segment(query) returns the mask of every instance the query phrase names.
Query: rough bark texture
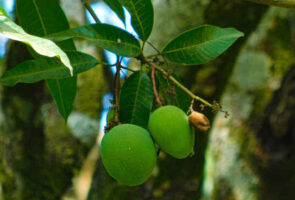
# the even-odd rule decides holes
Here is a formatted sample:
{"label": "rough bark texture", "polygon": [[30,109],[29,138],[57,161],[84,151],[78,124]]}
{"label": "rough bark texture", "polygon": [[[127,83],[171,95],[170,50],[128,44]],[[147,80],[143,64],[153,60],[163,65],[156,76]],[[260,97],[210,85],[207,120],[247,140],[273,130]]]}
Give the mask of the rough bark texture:
{"label": "rough bark texture", "polygon": [[261,153],[253,160],[253,164],[258,172],[262,185],[261,199],[279,200],[280,199],[295,199],[295,193],[294,189],[295,181],[295,172],[294,168],[295,162],[295,123],[294,125],[295,117],[295,66],[293,66],[291,70],[287,73],[282,82],[280,89],[275,92],[266,110],[265,115],[262,119],[262,123],[259,125],[259,129],[256,134],[260,145]]}
{"label": "rough bark texture", "polygon": [[[74,173],[81,165],[81,162],[85,155],[87,150],[86,145],[81,143],[79,140],[73,137],[66,128],[63,119],[59,118],[60,125],[55,124],[49,131],[51,118],[47,114],[47,121],[45,127],[44,116],[48,110],[44,109],[44,101],[52,101],[48,93],[44,88],[44,82],[34,84],[19,84],[13,87],[4,87],[1,94],[1,106],[3,110],[4,120],[3,126],[1,132],[1,138],[3,142],[1,145],[1,155],[3,163],[3,169],[5,175],[2,180],[5,199],[10,200],[14,199],[25,200],[41,200],[45,199],[52,200],[61,199],[66,190],[71,186]],[[25,45],[13,42],[10,47],[7,57],[6,65],[8,69],[14,67],[21,62],[31,58],[31,57]]]}
{"label": "rough bark texture", "polygon": [[[294,148],[290,146],[294,143],[294,134],[291,121],[294,116],[292,99],[294,90],[292,85],[294,80],[294,69],[288,70],[294,63],[291,41],[292,42],[290,16],[286,10],[270,9],[255,33],[249,39],[237,61],[235,70],[232,75],[221,102],[230,110],[231,118],[225,119],[223,115],[219,114],[214,122],[206,154],[205,180],[203,187],[204,199],[294,199],[294,194],[291,188],[294,184],[293,168],[294,164]],[[285,37],[280,37],[283,31]],[[285,77],[281,84],[282,75]]]}
{"label": "rough bark texture", "polygon": [[[4,193],[7,193],[7,199],[13,199],[13,196],[16,195],[16,199],[39,199],[47,197],[43,195],[39,196],[41,193],[33,191],[31,188],[36,188],[37,191],[47,187],[47,182],[43,181],[40,182],[41,177],[45,178],[45,173],[44,168],[45,162],[44,158],[45,144],[45,135],[43,129],[43,122],[40,109],[44,95],[43,88],[43,83],[30,85],[20,84],[12,88],[4,88],[2,92],[2,105],[5,121],[3,134],[8,138],[9,142],[5,148],[5,157],[9,165],[16,174],[17,179],[15,181],[16,184],[14,188],[4,186]],[[12,43],[7,58],[6,64],[7,70],[22,62],[31,58],[29,53],[25,46],[19,43]],[[19,191],[15,195],[15,187]]]}

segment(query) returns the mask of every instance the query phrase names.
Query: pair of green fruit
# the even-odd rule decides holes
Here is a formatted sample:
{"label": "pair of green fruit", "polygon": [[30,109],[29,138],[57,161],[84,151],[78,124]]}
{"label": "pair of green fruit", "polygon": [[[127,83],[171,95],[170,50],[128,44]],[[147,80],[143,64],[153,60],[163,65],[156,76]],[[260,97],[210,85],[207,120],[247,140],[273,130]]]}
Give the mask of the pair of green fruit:
{"label": "pair of green fruit", "polygon": [[147,130],[138,126],[130,124],[125,124],[119,125],[113,128],[103,137],[101,145],[101,151],[102,161],[108,173],[116,180],[126,185],[133,186],[143,184],[150,176],[155,166],[157,157],[156,150],[152,136],[161,149],[165,152],[178,159],[185,158],[193,151],[194,141],[194,132],[189,123],[187,115],[180,109],[178,107],[169,105],[159,108],[153,112],[149,120],[148,126],[151,136]]}

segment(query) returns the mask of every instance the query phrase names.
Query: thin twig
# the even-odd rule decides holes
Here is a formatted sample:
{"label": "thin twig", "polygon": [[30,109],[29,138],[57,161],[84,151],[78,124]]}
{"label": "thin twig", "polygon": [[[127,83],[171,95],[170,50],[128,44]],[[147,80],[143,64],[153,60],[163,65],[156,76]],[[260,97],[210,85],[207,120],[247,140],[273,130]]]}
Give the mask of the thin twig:
{"label": "thin twig", "polygon": [[116,71],[115,78],[115,103],[114,101],[115,109],[115,122],[119,122],[119,103],[120,87],[120,69],[121,69],[120,67],[121,63],[120,58],[118,55],[117,57]]}
{"label": "thin twig", "polygon": [[85,7],[89,12],[97,24],[101,23],[97,16],[96,15],[94,11],[87,0],[81,0]]}
{"label": "thin twig", "polygon": [[162,58],[163,58],[166,65],[168,66],[168,62],[166,58],[162,55],[160,50],[155,47],[151,42],[147,41],[146,40],[147,44],[148,44],[157,52],[157,56],[162,56]]}
{"label": "thin twig", "polygon": [[116,72],[115,77],[115,103],[114,101],[115,109],[115,122],[118,123],[119,123],[119,98],[121,85],[120,82],[120,76],[121,64],[121,60],[119,56],[117,56]]}
{"label": "thin twig", "polygon": [[[121,69],[125,69],[131,71],[131,72],[135,72],[137,71],[129,68],[130,67],[120,66]],[[116,65],[112,65],[109,67],[116,67]]]}
{"label": "thin twig", "polygon": [[146,56],[147,59],[159,56],[162,54],[160,53],[156,53],[158,54],[153,54]]}
{"label": "thin twig", "polygon": [[152,71],[151,77],[152,75],[153,90],[156,100],[156,101],[160,108],[162,105],[161,100],[160,100],[158,92],[156,87],[155,74],[155,69],[153,66]]}

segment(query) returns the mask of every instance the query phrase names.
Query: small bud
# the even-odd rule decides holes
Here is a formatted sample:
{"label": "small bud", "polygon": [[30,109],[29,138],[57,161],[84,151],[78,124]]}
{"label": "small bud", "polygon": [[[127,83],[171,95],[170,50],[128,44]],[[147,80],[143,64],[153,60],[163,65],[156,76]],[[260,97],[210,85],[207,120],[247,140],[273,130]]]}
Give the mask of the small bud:
{"label": "small bud", "polygon": [[189,119],[190,124],[194,126],[197,129],[202,131],[206,131],[209,130],[210,126],[210,123],[208,119],[204,114],[194,111],[193,110],[191,114],[190,114],[188,119]]}

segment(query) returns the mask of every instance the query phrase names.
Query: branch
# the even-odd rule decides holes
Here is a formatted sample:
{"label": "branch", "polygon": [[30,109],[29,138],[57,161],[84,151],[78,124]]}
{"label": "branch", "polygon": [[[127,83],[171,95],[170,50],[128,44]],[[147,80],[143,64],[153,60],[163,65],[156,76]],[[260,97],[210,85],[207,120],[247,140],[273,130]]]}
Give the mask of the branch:
{"label": "branch", "polygon": [[147,64],[154,68],[161,73],[166,76],[171,81],[176,85],[179,87],[188,94],[191,98],[201,102],[202,103],[206,106],[211,107],[209,108],[215,109],[216,107],[200,97],[195,95],[188,89],[179,82],[172,76],[171,76],[164,70],[160,67],[157,66],[153,63],[148,60],[143,56],[139,56],[141,57],[138,57],[142,62]]}
{"label": "branch", "polygon": [[85,7],[89,12],[97,24],[101,23],[100,22],[100,21],[96,15],[94,11],[91,7],[87,0],[81,0]]}
{"label": "branch", "polygon": [[268,5],[281,7],[290,8],[295,8],[295,0],[246,0],[249,1],[256,3]]}
{"label": "branch", "polygon": [[161,100],[160,100],[158,92],[156,87],[155,74],[155,67],[153,67],[152,70],[152,76],[153,90],[155,95],[156,101],[160,108],[162,105]]}

